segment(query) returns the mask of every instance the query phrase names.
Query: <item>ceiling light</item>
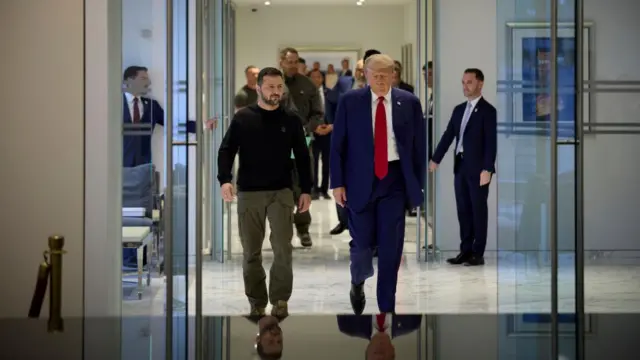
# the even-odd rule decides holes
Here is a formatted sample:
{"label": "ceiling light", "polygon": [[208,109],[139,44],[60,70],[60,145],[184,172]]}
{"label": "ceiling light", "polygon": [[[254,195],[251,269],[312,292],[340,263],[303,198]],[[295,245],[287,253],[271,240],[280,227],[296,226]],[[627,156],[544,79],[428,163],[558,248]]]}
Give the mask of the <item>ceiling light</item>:
{"label": "ceiling light", "polygon": [[356,5],[361,6],[363,2],[362,1],[358,1],[357,3],[356,1]]}
{"label": "ceiling light", "polygon": [[271,3],[270,1],[266,1],[265,0],[264,5],[268,6],[272,4]]}

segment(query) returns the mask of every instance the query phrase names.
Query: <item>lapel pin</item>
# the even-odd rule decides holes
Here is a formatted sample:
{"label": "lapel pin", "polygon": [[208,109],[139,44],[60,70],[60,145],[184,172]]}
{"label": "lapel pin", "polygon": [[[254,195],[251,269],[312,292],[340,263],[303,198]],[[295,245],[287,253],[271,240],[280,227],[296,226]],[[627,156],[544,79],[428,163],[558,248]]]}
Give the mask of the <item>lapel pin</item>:
{"label": "lapel pin", "polygon": [[283,126],[281,129],[281,130],[283,133],[286,132],[286,128]]}
{"label": "lapel pin", "polygon": [[474,112],[477,112],[478,111],[477,107],[475,110],[474,108]]}
{"label": "lapel pin", "polygon": [[401,104],[398,100],[397,105],[401,105]]}

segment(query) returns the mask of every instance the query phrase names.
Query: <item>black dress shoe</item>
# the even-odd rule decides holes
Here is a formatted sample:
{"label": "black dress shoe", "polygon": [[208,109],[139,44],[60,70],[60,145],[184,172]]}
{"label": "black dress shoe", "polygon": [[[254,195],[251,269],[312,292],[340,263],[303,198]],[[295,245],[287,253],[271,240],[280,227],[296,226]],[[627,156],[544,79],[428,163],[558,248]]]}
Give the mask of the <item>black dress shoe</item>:
{"label": "black dress shoe", "polygon": [[302,232],[304,233],[298,232],[298,236],[300,240],[302,246],[306,248],[312,246],[312,240],[310,234],[307,232]]}
{"label": "black dress shoe", "polygon": [[323,192],[321,196],[326,200],[330,200],[332,199],[330,195],[326,192]]}
{"label": "black dress shoe", "polygon": [[462,253],[461,253],[456,256],[457,257],[446,259],[447,263],[454,265],[461,265],[465,263],[471,256],[470,254]]}
{"label": "black dress shoe", "polygon": [[318,193],[317,192],[313,192],[311,195],[312,200],[319,200],[319,198],[320,198]]}
{"label": "black dress shoe", "polygon": [[407,211],[407,216],[412,217],[417,217],[417,211],[414,209]]}
{"label": "black dress shoe", "polygon": [[465,263],[464,261],[464,266],[480,266],[485,264],[484,258],[481,256],[471,256]]}
{"label": "black dress shoe", "polygon": [[374,258],[378,257],[378,247],[376,246],[373,250],[373,254],[372,254]]}
{"label": "black dress shoe", "polygon": [[360,283],[362,284],[356,285],[352,284],[350,292],[350,301],[355,315],[360,315],[363,313],[366,303],[366,297],[364,291],[364,283]]}
{"label": "black dress shoe", "polygon": [[347,226],[341,223],[340,223],[330,231],[330,235],[338,235],[345,231],[347,228]]}

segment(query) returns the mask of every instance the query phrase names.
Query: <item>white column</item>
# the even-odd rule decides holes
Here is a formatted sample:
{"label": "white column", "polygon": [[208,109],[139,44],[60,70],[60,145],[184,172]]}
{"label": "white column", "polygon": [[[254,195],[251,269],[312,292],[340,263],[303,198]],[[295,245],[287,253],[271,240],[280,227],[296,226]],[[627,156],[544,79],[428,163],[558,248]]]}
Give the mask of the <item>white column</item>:
{"label": "white column", "polygon": [[113,359],[120,358],[122,283],[121,271],[122,257],[121,233],[122,173],[122,103],[121,87],[122,81],[122,0],[85,0],[85,89],[85,198],[85,270],[84,274],[85,358],[94,358],[96,354]]}
{"label": "white column", "polygon": [[[436,19],[434,33],[435,46],[434,53],[434,65],[436,84],[436,112],[434,123],[437,139],[444,132],[454,107],[465,101],[462,92],[461,79],[465,68],[479,68],[484,72],[485,78],[483,96],[495,106],[496,102],[497,52],[496,25],[495,12],[496,4],[495,0],[479,0],[475,1],[459,0],[434,0]],[[453,159],[454,143],[440,165],[435,177],[436,187],[436,236],[437,246],[444,251],[459,251],[459,231],[454,192],[453,169]],[[491,182],[488,201],[489,211],[487,250],[496,250],[496,211],[497,192],[496,181]],[[482,20],[478,21],[481,13]]]}

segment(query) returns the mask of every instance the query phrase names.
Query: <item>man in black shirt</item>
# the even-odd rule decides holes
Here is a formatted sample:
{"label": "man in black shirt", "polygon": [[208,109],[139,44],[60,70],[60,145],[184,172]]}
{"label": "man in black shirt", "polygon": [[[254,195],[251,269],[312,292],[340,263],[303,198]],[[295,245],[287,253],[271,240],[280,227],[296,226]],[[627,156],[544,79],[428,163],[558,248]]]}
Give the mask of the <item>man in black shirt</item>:
{"label": "man in black shirt", "polygon": [[[288,316],[287,302],[291,296],[293,279],[292,262],[293,213],[296,206],[299,213],[307,213],[310,207],[312,182],[310,157],[303,128],[298,116],[287,109],[279,107],[284,90],[284,79],[279,69],[265,68],[259,72],[257,83],[258,103],[239,110],[235,115],[225,135],[218,152],[218,175],[223,199],[228,202],[233,201],[235,192],[232,182],[232,169],[235,156],[239,154],[237,207],[240,238],[243,249],[243,274],[245,291],[251,306],[250,316],[263,316],[269,300],[273,306],[271,314],[279,318]],[[271,228],[270,240],[275,259],[270,270],[269,293],[266,287],[266,275],[262,265],[262,248],[267,217]],[[291,162],[292,151],[295,157],[296,166],[301,193],[296,205],[292,191]]]}

